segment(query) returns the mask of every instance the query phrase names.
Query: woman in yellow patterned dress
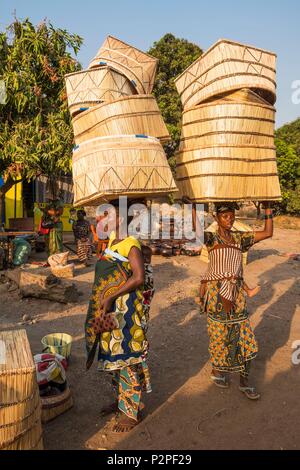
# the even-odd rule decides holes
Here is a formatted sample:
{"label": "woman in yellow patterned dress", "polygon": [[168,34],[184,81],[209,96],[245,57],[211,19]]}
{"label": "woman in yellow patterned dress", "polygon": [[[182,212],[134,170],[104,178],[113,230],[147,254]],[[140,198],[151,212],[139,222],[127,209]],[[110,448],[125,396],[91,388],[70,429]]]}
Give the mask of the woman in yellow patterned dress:
{"label": "woman in yellow patterned dress", "polygon": [[201,309],[207,314],[209,341],[209,350],[211,358],[212,368],[211,378],[218,387],[225,388],[229,386],[227,372],[240,372],[240,391],[252,400],[256,400],[261,396],[254,387],[250,386],[248,379],[251,361],[257,355],[258,349],[254,334],[249,321],[246,303],[243,276],[242,253],[247,251],[252,245],[273,235],[272,209],[265,202],[265,230],[249,232],[235,232],[231,230],[235,220],[235,210],[238,206],[233,203],[216,203],[216,219],[218,223],[218,229],[215,233],[205,232],[204,241],[209,253],[209,266],[201,281],[200,289]]}
{"label": "woman in yellow patterned dress", "polygon": [[[117,423],[112,430],[116,432],[126,432],[132,429],[139,421],[141,408],[141,397],[142,391],[150,392],[151,388],[147,361],[148,343],[146,335],[148,316],[143,304],[143,294],[145,278],[144,263],[140,243],[133,237],[120,238],[122,221],[116,207],[116,232],[111,232],[108,247],[98,261],[96,265],[94,286],[90,302],[85,327],[87,352],[89,357],[95,350],[95,344],[99,345],[98,360],[98,370],[113,372],[113,383],[117,396],[117,401],[111,405],[102,409],[104,415],[117,411]],[[95,330],[95,321],[100,313],[107,319],[109,315],[115,324],[98,334]]]}

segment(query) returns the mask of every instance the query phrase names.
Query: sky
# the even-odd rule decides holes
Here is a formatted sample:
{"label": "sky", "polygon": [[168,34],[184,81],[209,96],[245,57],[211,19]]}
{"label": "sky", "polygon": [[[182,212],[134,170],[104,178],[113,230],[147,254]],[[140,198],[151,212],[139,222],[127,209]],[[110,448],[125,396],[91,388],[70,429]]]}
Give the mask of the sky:
{"label": "sky", "polygon": [[66,29],[83,37],[84,43],[78,55],[79,60],[85,68],[109,33],[145,51],[166,33],[172,33],[178,37],[184,38],[199,45],[205,51],[219,39],[224,38],[270,50],[278,54],[277,67],[277,127],[300,117],[300,91],[297,95],[298,99],[291,99],[295,91],[292,86],[300,88],[300,4],[299,0],[188,0],[0,0],[0,29],[2,30],[13,20],[13,11],[21,19],[28,17],[35,24],[46,18],[55,26]]}

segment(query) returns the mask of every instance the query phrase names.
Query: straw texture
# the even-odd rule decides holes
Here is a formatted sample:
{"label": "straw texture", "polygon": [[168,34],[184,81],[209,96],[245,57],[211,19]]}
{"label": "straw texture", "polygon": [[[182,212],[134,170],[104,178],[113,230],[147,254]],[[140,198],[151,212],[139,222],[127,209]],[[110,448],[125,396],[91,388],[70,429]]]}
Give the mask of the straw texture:
{"label": "straw texture", "polygon": [[176,179],[181,193],[188,196],[195,201],[242,200],[281,200],[281,194],[277,172],[276,155],[274,140],[275,109],[269,105],[258,95],[249,90],[240,90],[239,92],[229,93],[215,100],[189,109],[183,112],[182,121],[182,131],[179,149],[176,155],[177,162]]}
{"label": "straw texture", "polygon": [[170,140],[169,133],[162,117],[156,101],[154,97],[150,95],[138,95],[116,100],[110,103],[104,103],[81,113],[72,120],[76,145],[96,137],[119,135],[146,134],[157,138],[164,142]]}
{"label": "straw texture", "polygon": [[65,76],[65,80],[69,109],[72,116],[76,115],[81,109],[96,105],[104,101],[111,101],[119,98],[136,94],[136,90],[127,78],[118,71],[110,67],[98,67],[91,70],[85,70],[69,74]]}
{"label": "straw texture", "polygon": [[73,157],[74,205],[97,204],[105,200],[113,199],[118,195],[136,196],[143,195],[167,194],[177,190],[166,156],[159,141],[153,137],[143,138],[136,136],[129,136],[125,135],[92,139],[83,143],[74,150]]}
{"label": "straw texture", "polygon": [[257,89],[261,90],[263,96],[270,104],[274,104],[276,99],[276,54],[250,46],[226,40],[220,40],[185,70],[175,81],[176,86],[181,98],[182,104],[185,109],[196,105],[222,92],[244,88]]}
{"label": "straw texture", "polygon": [[0,332],[0,337],[1,345],[4,345],[4,359],[0,365],[0,449],[5,450],[26,450],[39,448],[43,448],[42,439],[41,416],[40,401],[35,368],[26,332],[25,330]]}
{"label": "straw texture", "polygon": [[269,51],[227,40],[220,40],[183,72],[175,81],[183,105],[182,128],[179,150],[176,156],[177,160],[176,178],[180,193],[197,202],[213,201],[280,200],[281,195],[276,162],[276,152],[274,144],[274,134],[275,112],[273,105],[276,99],[276,55]]}
{"label": "straw texture", "polygon": [[90,63],[89,68],[96,67],[103,64],[114,67],[132,82],[139,94],[146,94],[151,93],[154,83],[158,60],[134,47],[129,45],[122,41],[112,36],[108,36],[103,44],[98,51],[95,57]]}
{"label": "straw texture", "polygon": [[[115,198],[119,195],[142,197],[149,195],[167,194],[177,190],[165,153],[161,144],[170,140],[170,136],[154,97],[150,95],[154,84],[157,63],[157,59],[109,35],[91,63],[88,71],[84,71],[81,79],[79,73],[67,75],[66,80],[67,91],[76,145],[73,156],[74,205],[96,204]],[[81,108],[82,103],[88,104],[92,101],[93,107]],[[114,75],[118,73],[118,81]],[[94,71],[96,76],[92,78]]]}

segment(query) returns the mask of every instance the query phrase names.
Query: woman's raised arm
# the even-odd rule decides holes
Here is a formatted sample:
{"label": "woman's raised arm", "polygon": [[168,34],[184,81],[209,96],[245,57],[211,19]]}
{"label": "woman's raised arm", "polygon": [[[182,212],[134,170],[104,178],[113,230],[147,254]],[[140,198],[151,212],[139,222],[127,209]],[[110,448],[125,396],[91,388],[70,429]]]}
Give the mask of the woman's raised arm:
{"label": "woman's raised arm", "polygon": [[259,231],[254,231],[255,236],[254,240],[254,244],[265,239],[270,238],[273,236],[273,212],[269,202],[265,202],[267,203],[264,203],[265,213],[265,225],[263,230]]}

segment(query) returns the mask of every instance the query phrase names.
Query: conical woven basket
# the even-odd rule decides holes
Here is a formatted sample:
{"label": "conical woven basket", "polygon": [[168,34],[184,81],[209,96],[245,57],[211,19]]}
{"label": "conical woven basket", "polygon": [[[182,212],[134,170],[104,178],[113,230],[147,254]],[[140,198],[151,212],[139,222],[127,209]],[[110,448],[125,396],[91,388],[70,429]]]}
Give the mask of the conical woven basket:
{"label": "conical woven basket", "polygon": [[226,40],[220,40],[185,70],[175,81],[176,86],[181,98],[182,104],[185,109],[192,107],[220,93],[242,88],[259,89],[262,95],[270,104],[274,104],[276,99],[276,54],[250,46]]}
{"label": "conical woven basket", "polygon": [[212,103],[203,104],[185,111],[183,115],[182,136],[177,157],[176,178],[180,192],[195,201],[241,200],[281,200],[281,195],[277,171],[274,135],[275,109],[264,102],[260,103],[258,98],[250,92],[244,91],[243,97],[248,96],[252,101],[231,101],[229,96]]}
{"label": "conical woven basket", "polygon": [[90,63],[89,68],[96,67],[100,65],[106,65],[111,66],[118,70],[128,78],[140,94],[150,94],[153,88],[158,60],[134,47],[129,45],[122,41],[112,36],[108,36],[94,58]]}
{"label": "conical woven basket", "polygon": [[146,134],[157,138],[164,142],[170,140],[169,133],[162,117],[156,101],[154,97],[150,95],[138,95],[116,100],[110,103],[104,103],[81,113],[73,119],[73,126],[76,145],[96,137],[120,135]]}
{"label": "conical woven basket", "polygon": [[122,97],[130,96],[136,94],[136,90],[127,78],[115,69],[103,66],[104,67],[98,67],[91,70],[85,70],[69,74],[65,76],[66,89],[67,93],[69,109],[72,117],[80,111],[105,101],[112,101]]}
{"label": "conical woven basket", "polygon": [[0,364],[0,450],[18,450],[43,449],[42,437],[41,416],[41,408],[38,387],[36,377],[36,371],[25,329],[1,332],[0,336],[1,359]]}
{"label": "conical woven basket", "polygon": [[74,150],[73,157],[74,205],[95,205],[105,200],[111,200],[120,195],[134,196],[168,194],[177,190],[165,153],[159,141],[153,137],[121,136],[116,135],[112,137],[105,137],[92,139],[81,144]]}

